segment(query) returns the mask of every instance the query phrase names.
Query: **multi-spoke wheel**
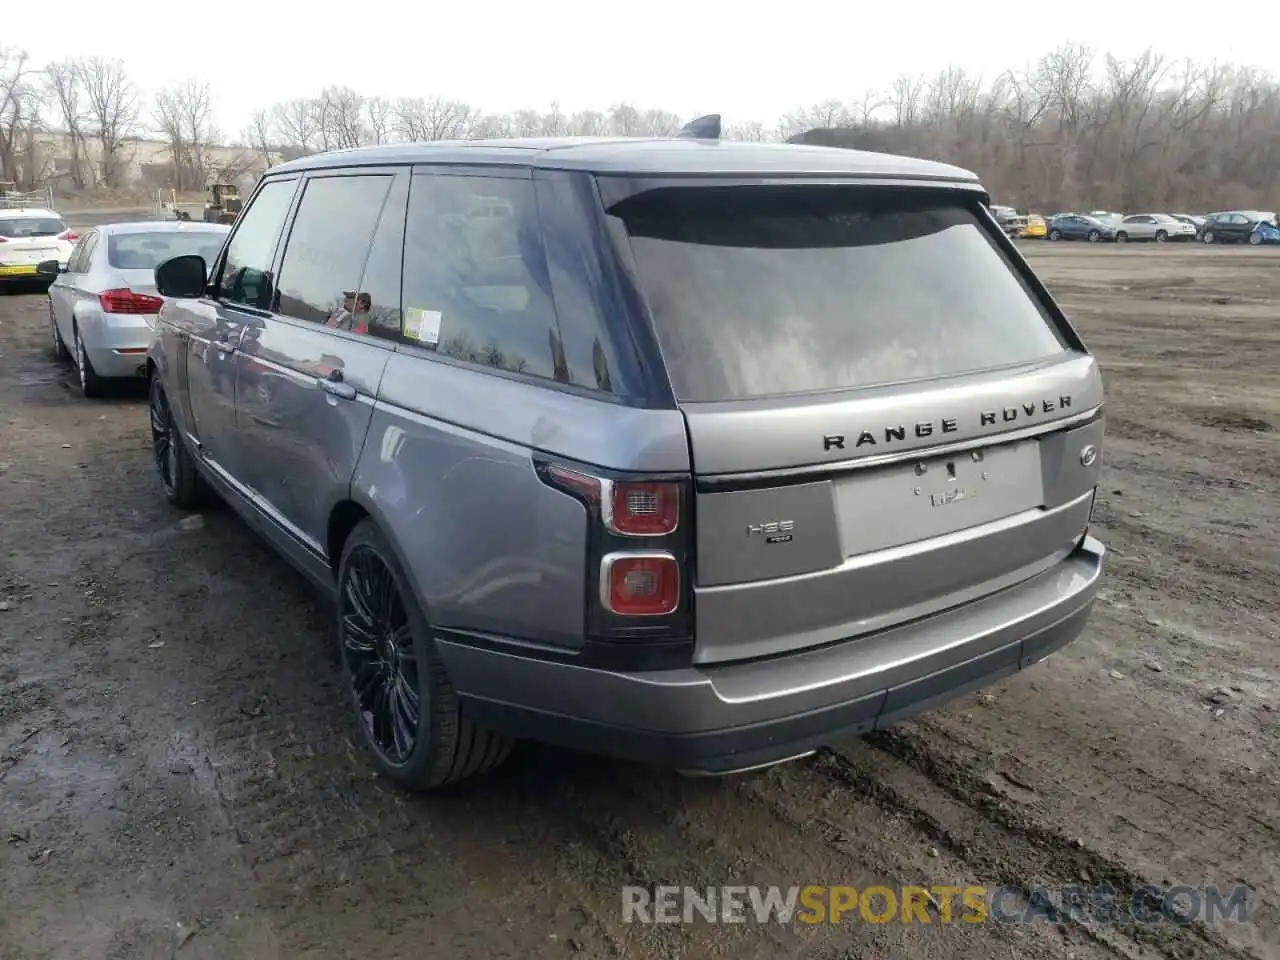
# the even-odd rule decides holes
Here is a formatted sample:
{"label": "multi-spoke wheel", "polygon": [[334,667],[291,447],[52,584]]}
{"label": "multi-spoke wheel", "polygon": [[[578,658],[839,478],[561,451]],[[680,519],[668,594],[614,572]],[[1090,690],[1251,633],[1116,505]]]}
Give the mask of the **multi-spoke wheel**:
{"label": "multi-spoke wheel", "polygon": [[65,361],[70,357],[70,353],[63,339],[56,322],[52,301],[50,301],[49,308],[49,314],[51,333],[51,345],[54,358],[59,361]]}
{"label": "multi-spoke wheel", "polygon": [[360,729],[382,772],[409,789],[426,790],[488,770],[506,758],[512,746],[509,738],[480,728],[461,714],[458,698],[435,650],[427,624],[399,566],[373,522],[366,519],[356,526],[346,543],[339,568],[338,626],[343,666]]}
{"label": "multi-spoke wheel", "polygon": [[87,398],[97,398],[102,396],[104,385],[102,378],[97,374],[88,355],[78,327],[73,327],[74,357],[76,363],[81,393]]}
{"label": "multi-spoke wheel", "polygon": [[158,375],[153,374],[150,381],[149,400],[149,415],[153,454],[165,496],[173,505],[186,509],[197,507],[205,501],[206,488],[176,426],[165,391]]}

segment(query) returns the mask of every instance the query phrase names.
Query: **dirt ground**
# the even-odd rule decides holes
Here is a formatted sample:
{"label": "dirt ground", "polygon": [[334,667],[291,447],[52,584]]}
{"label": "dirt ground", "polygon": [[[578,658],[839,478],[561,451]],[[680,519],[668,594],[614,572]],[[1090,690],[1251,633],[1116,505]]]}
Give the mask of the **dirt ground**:
{"label": "dirt ground", "polygon": [[[819,958],[1280,957],[1280,332],[1280,249],[1036,245],[1027,252],[1101,359],[1109,391],[1106,466],[1095,526],[1112,551],[1105,590],[1084,636],[1042,665],[882,736],[843,744],[807,760],[734,779],[693,779],[528,744],[495,774],[432,798],[408,797],[372,775],[355,744],[338,684],[328,613],[291,571],[224,507],[185,519],[163,503],[149,457],[144,400],[139,390],[94,403],[73,394],[71,371],[51,360],[45,295],[0,295],[0,959],[22,958],[449,957]],[[1030,924],[640,925],[622,922],[622,886],[668,884],[1008,884],[1024,889],[1110,882],[1124,894],[1143,884],[1248,886],[1247,923],[1104,927],[1063,919]]]}

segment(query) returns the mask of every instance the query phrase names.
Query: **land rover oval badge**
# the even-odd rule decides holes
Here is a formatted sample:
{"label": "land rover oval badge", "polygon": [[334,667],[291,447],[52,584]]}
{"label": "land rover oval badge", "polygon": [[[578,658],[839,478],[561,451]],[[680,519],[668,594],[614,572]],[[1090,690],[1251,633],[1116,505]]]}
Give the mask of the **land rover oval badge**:
{"label": "land rover oval badge", "polygon": [[1083,466],[1088,467],[1092,466],[1096,460],[1097,454],[1095,445],[1085,445],[1080,452],[1080,462]]}

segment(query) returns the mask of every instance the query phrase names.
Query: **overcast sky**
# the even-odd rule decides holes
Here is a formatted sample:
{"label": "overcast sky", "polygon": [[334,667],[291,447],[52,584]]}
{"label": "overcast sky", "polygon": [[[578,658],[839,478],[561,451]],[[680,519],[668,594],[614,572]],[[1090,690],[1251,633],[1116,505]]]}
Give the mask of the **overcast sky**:
{"label": "overcast sky", "polygon": [[234,0],[188,6],[155,0],[100,5],[94,0],[65,0],[52,20],[41,15],[6,17],[0,43],[24,48],[40,62],[84,53],[122,57],[135,81],[149,92],[191,77],[211,82],[219,127],[237,135],[253,110],[285,98],[312,95],[327,84],[345,84],[371,96],[431,95],[458,98],[490,113],[545,106],[558,99],[562,110],[605,109],[619,101],[671,110],[685,117],[719,111],[730,122],[758,119],[770,124],[794,107],[886,87],[898,74],[936,71],[950,63],[990,76],[1025,65],[1066,39],[1126,57],[1151,46],[1167,56],[1242,62],[1266,67],[1276,63],[1280,33],[1258,28],[1276,22],[1274,1],[1246,0],[1207,5],[1126,0],[929,2],[714,2],[710,0],[650,0],[628,3],[508,0],[435,4],[399,0],[293,3]]}

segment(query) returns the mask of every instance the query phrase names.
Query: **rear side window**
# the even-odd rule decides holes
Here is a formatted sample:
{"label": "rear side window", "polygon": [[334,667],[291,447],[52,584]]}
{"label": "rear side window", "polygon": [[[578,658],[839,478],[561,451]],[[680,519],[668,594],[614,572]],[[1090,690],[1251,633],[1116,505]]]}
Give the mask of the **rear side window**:
{"label": "rear side window", "polygon": [[745,187],[667,188],[631,197],[609,211],[624,221],[642,287],[677,397],[687,401],[717,401],[857,388],[958,374],[1051,357],[1065,348],[1041,308],[980,224],[977,211],[930,195],[850,187]]}
{"label": "rear side window", "polygon": [[185,255],[200,255],[207,265],[212,264],[221,248],[226,235],[224,231],[201,231],[152,231],[128,233],[114,233],[107,236],[106,252],[108,265],[117,269],[136,269],[151,270],[170,258]]}
{"label": "rear side window", "polygon": [[9,239],[19,239],[33,237],[52,237],[64,232],[68,229],[65,223],[61,219],[42,217],[0,218],[0,236]]}
{"label": "rear side window", "polygon": [[370,333],[373,303],[369,293],[359,289],[374,234],[394,177],[389,175],[319,177],[308,180],[289,236],[280,270],[278,311],[285,315],[361,334]]}
{"label": "rear side window", "polygon": [[403,280],[403,336],[407,341],[463,362],[565,382],[569,379],[555,312],[531,179],[424,174],[413,176],[406,223]]}

